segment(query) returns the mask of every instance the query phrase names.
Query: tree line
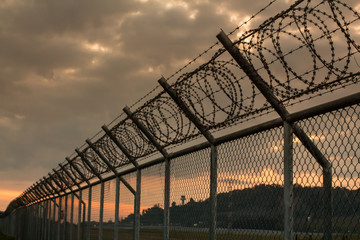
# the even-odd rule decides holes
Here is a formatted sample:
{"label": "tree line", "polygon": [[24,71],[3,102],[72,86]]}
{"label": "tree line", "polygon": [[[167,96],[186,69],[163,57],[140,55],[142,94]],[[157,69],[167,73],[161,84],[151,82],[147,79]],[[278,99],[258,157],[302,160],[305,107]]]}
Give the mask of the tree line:
{"label": "tree line", "polygon": [[[235,190],[218,194],[217,199],[217,227],[231,229],[245,229],[282,231],[284,223],[284,190],[282,186],[276,185],[259,185],[254,187],[240,190]],[[322,232],[324,219],[322,214],[324,206],[324,190],[320,187],[303,187],[299,185],[295,185],[293,189],[294,230],[298,232]],[[358,233],[360,230],[360,189],[355,190],[351,190],[344,188],[333,188],[333,224],[334,232],[354,232]],[[209,199],[197,201],[191,198],[185,205],[179,205],[175,202],[172,203],[170,209],[170,225],[175,226],[201,228],[207,228],[209,225],[210,213],[209,208],[210,204]],[[141,226],[162,226],[163,222],[163,208],[158,204],[141,212]],[[119,222],[123,226],[131,226],[135,215],[131,214],[124,218]]]}

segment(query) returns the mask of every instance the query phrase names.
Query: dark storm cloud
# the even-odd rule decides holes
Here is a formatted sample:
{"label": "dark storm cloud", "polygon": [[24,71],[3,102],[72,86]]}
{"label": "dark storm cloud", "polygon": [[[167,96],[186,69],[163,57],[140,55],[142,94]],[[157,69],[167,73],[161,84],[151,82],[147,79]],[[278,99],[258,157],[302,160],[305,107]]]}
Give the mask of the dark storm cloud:
{"label": "dark storm cloud", "polygon": [[[120,27],[119,31],[124,33],[121,38],[124,43],[124,50],[128,53],[145,56],[150,63],[156,64],[165,63],[170,59],[188,58],[194,55],[194,48],[200,47],[199,51],[204,50],[204,47],[209,45],[215,41],[215,34],[219,31],[220,27],[228,24],[228,17],[223,15],[216,14],[216,10],[212,4],[203,4],[203,6],[199,5],[194,6],[190,5],[186,8],[182,7],[159,11],[145,11],[133,16]],[[190,16],[192,11],[196,12],[193,20]],[[148,8],[153,8],[150,3],[144,5]]]}
{"label": "dark storm cloud", "polygon": [[21,0],[17,1],[9,1],[1,10],[2,21],[7,23],[7,28],[8,32],[16,31],[28,35],[57,35],[70,33],[77,35],[81,35],[85,32],[89,32],[95,29],[100,29],[106,25],[113,24],[113,21],[130,11],[137,4],[133,1],[124,1],[108,0],[104,1],[90,0],[81,0],[77,1],[69,0],[60,1],[52,0],[42,0],[32,1]]}

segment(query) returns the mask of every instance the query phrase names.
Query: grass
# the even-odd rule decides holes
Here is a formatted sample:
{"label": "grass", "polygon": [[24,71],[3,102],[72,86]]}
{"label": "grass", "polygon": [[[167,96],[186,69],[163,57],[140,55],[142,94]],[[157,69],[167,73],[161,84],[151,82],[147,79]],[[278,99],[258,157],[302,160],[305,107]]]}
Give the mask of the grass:
{"label": "grass", "polygon": [[15,238],[13,237],[8,236],[4,234],[0,231],[0,240],[15,240]]}
{"label": "grass", "polygon": [[[283,240],[283,233],[267,233],[253,232],[235,233],[217,232],[217,240]],[[208,240],[209,236],[208,232],[204,231],[192,231],[170,230],[170,240]],[[163,233],[162,229],[155,229],[141,228],[140,235],[140,239],[153,240],[163,240]],[[133,229],[123,229],[119,228],[119,240],[133,240]],[[306,234],[298,234],[293,238],[296,240],[323,240],[322,234],[315,234],[311,236]],[[360,240],[360,239],[358,234],[348,234],[344,235],[340,234],[333,234],[333,240]],[[103,240],[113,240],[113,236],[114,232],[112,228],[103,228]],[[91,228],[91,240],[98,240],[98,228]],[[16,240],[15,238],[7,236],[0,232],[0,240]],[[76,239],[77,231],[74,230],[73,233],[74,239]]]}
{"label": "grass", "polygon": [[[217,240],[239,240],[237,239],[246,240],[283,240],[283,233],[258,233],[254,232],[242,233],[223,233],[219,232],[217,235]],[[190,231],[170,230],[170,240],[208,240],[209,236],[208,232],[200,231]],[[141,228],[140,235],[140,239],[153,240],[163,240],[163,233],[161,229],[151,229]],[[133,240],[133,229],[119,229],[119,239],[124,240]],[[342,235],[333,235],[333,240],[359,240],[358,235],[352,234],[347,234],[346,236]],[[305,234],[300,234],[294,239],[301,240],[322,240],[323,238],[321,234],[315,235],[311,237]],[[103,240],[113,240],[113,229],[107,229],[103,228]],[[93,240],[98,240],[98,229],[92,229],[91,238]]]}
{"label": "grass", "polygon": [[[242,233],[225,233],[217,232],[217,240],[239,240],[237,239],[245,240],[282,240],[284,236],[280,233],[258,233],[254,232]],[[202,231],[190,231],[170,230],[170,240],[208,240],[209,236],[208,232]],[[162,229],[155,229],[141,228],[140,235],[141,239],[152,240],[163,240],[163,233]],[[123,229],[119,228],[119,239],[124,240],[133,240],[133,229]],[[334,234],[333,236],[333,240],[359,240],[359,235],[355,234],[338,235]],[[303,234],[299,234],[296,238],[294,235],[294,239],[299,240],[322,240],[322,235],[318,234],[310,237],[310,236]],[[113,229],[105,228],[103,230],[103,240],[113,240],[113,235],[114,233]],[[94,228],[91,231],[91,240],[98,240],[98,229]],[[0,231],[0,240],[16,240],[16,238],[8,236],[4,234]],[[76,235],[76,231],[73,231],[75,237]]]}

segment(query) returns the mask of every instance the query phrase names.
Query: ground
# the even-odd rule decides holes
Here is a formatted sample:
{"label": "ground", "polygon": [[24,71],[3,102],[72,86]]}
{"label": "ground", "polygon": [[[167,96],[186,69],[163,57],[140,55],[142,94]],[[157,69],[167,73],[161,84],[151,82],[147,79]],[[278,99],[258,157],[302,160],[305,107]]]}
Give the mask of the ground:
{"label": "ground", "polygon": [[15,238],[7,236],[0,231],[0,240],[15,240]]}

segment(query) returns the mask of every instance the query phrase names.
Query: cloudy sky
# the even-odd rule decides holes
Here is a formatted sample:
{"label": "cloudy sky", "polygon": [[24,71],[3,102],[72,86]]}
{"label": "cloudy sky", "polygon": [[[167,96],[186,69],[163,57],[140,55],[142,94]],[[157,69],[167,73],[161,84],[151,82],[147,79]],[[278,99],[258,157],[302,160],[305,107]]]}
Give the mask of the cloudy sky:
{"label": "cloudy sky", "polygon": [[[242,0],[63,0],[1,0],[0,7],[0,174],[0,209],[4,209],[9,202],[37,180],[46,174],[67,156],[71,155],[76,147],[81,146],[86,138],[94,135],[102,125],[110,122],[122,112],[122,108],[135,102],[154,87],[161,75],[168,76],[215,42],[217,33],[222,29],[229,32],[269,2],[260,0],[252,1]],[[278,0],[272,7],[248,26],[253,26],[289,5],[290,0]]]}
{"label": "cloudy sky", "polygon": [[[246,0],[199,0],[195,1],[171,0],[102,0],[2,0],[0,4],[0,194],[0,209],[6,208],[7,204],[38,179],[45,175],[75,149],[83,144],[85,139],[92,136],[99,131],[101,125],[108,123],[121,113],[124,105],[130,105],[153,88],[161,75],[168,76],[215,42],[217,34],[221,28],[229,32],[250,15],[256,12],[265,5],[267,1],[253,1],[250,6]],[[281,0],[278,5],[288,4]]]}

